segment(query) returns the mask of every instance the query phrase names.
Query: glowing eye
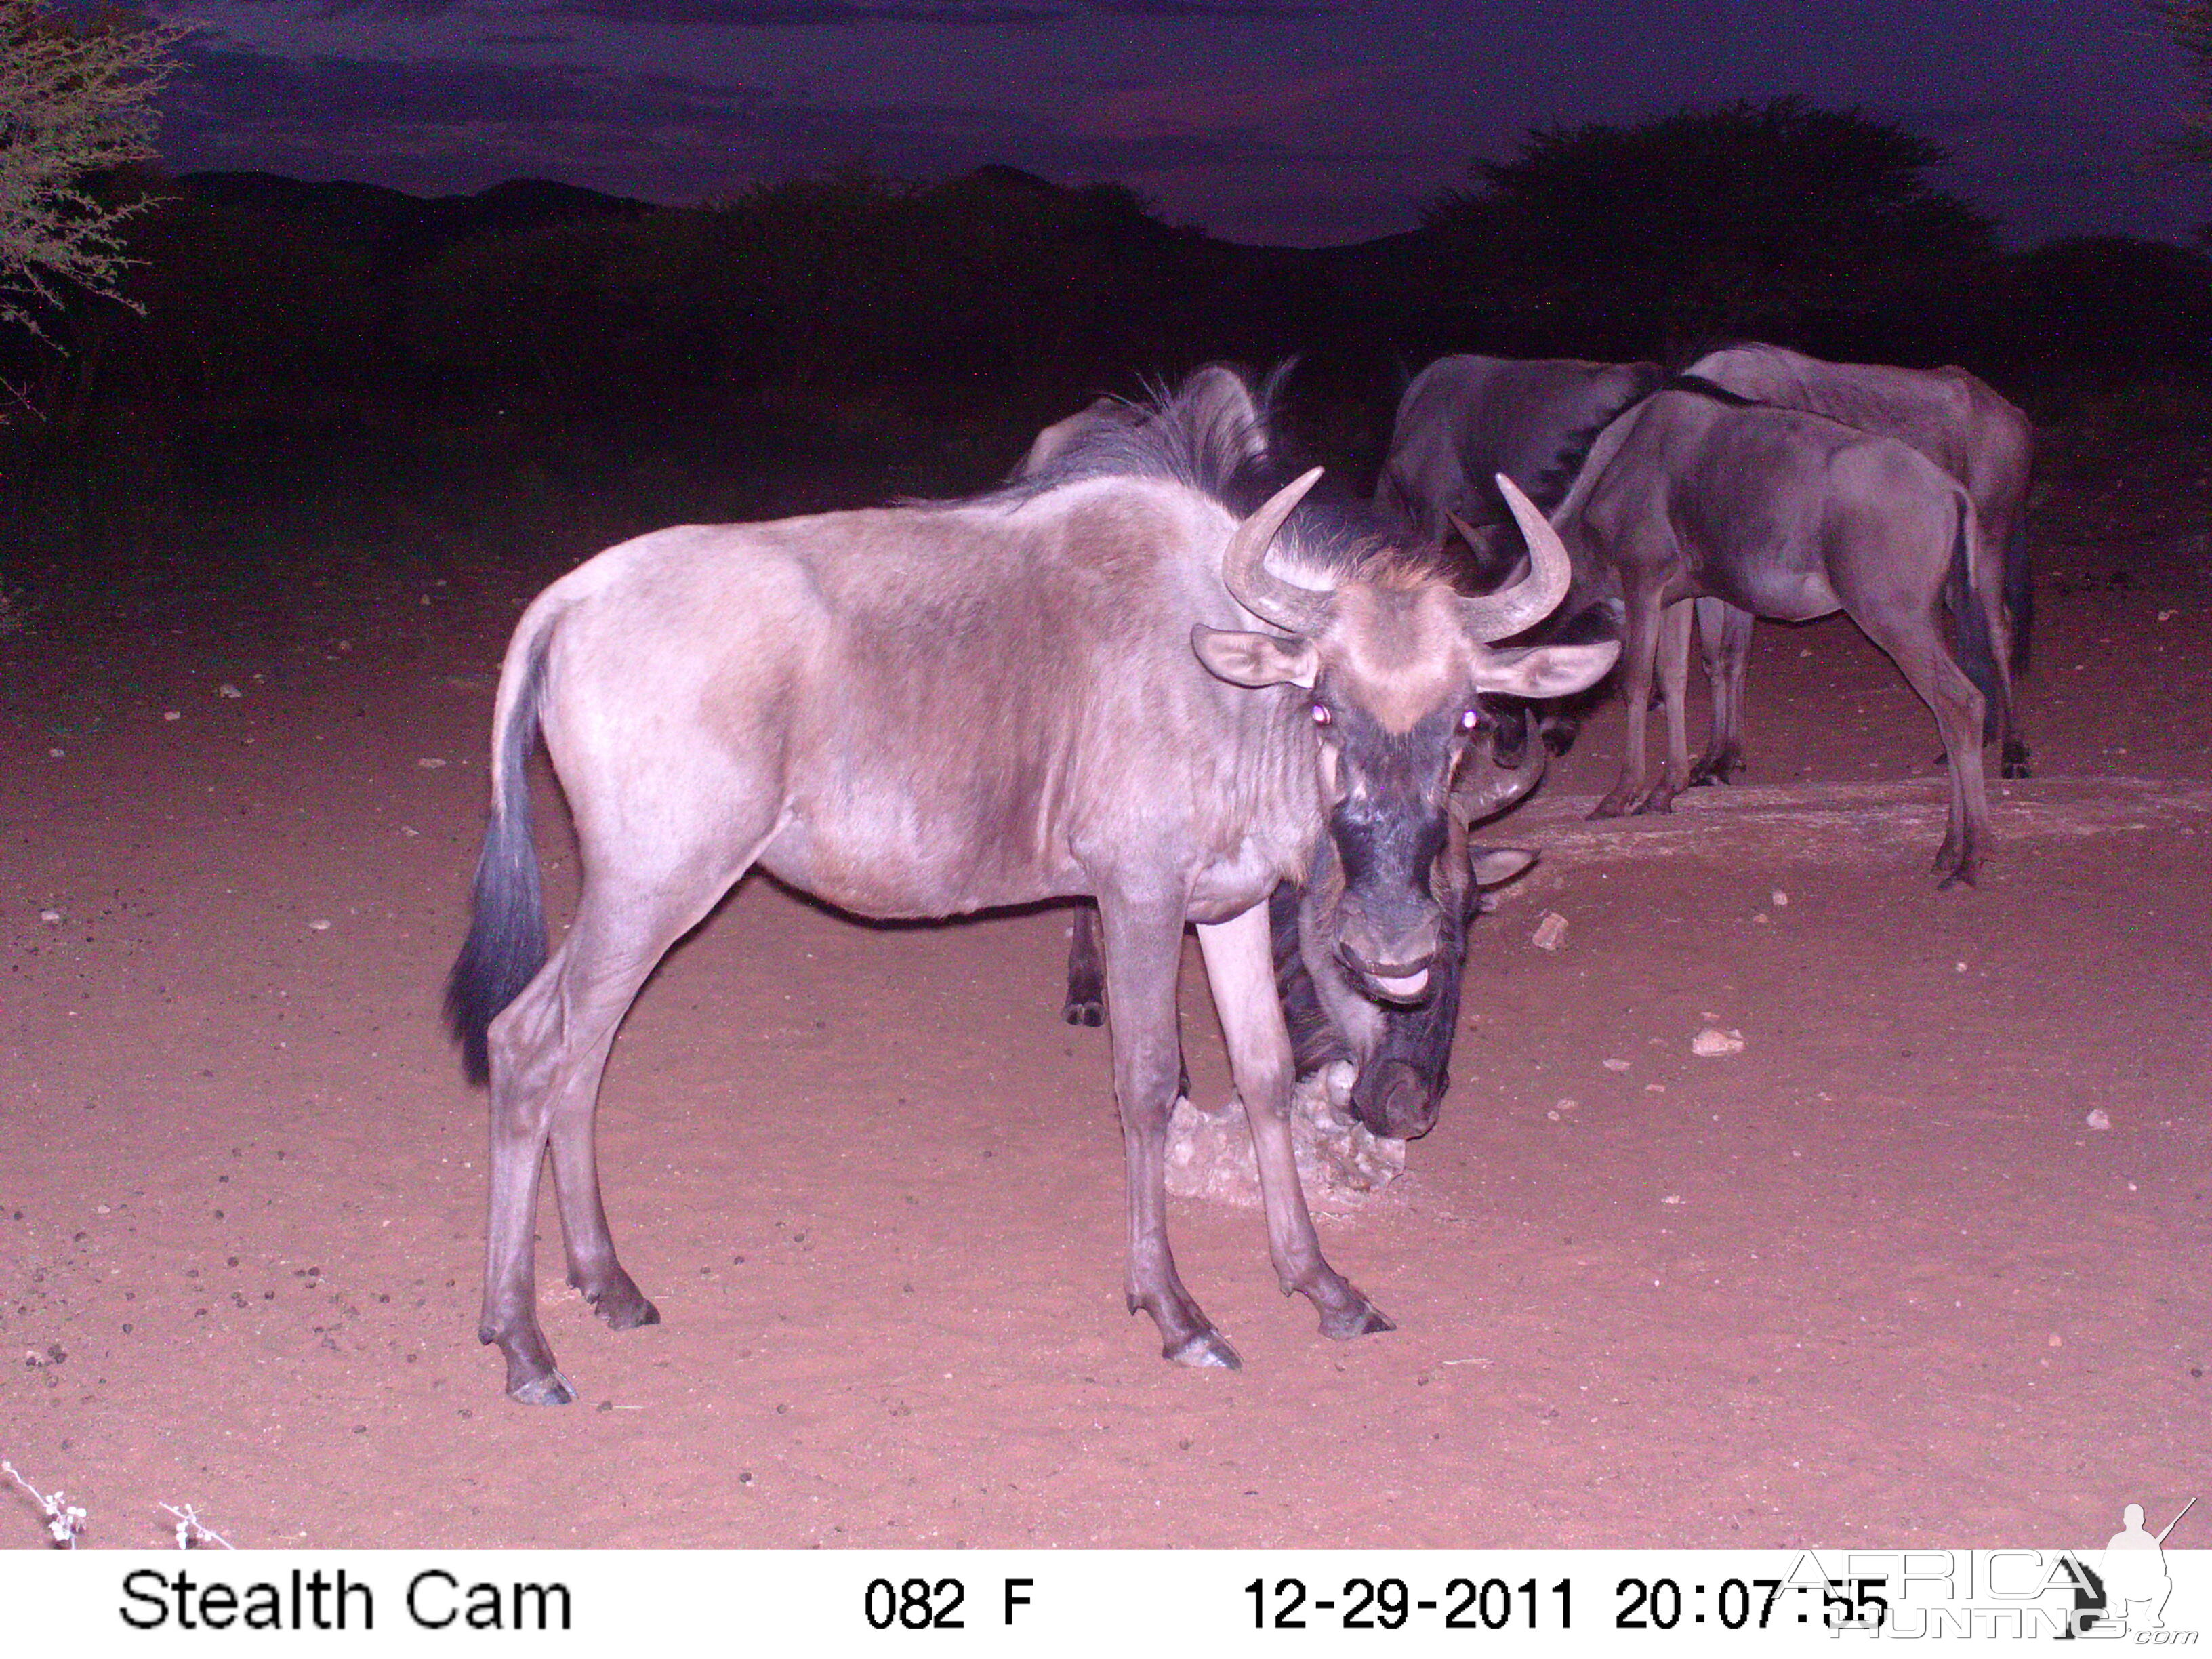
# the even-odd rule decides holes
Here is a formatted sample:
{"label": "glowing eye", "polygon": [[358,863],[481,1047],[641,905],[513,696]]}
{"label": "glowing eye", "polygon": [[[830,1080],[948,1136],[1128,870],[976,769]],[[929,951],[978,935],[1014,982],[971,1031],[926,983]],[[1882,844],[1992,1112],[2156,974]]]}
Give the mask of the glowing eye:
{"label": "glowing eye", "polygon": [[1316,725],[1325,726],[1332,724],[1332,717],[1328,708],[1320,703],[1315,703],[1311,708],[1312,717]]}
{"label": "glowing eye", "polygon": [[1478,710],[1470,708],[1463,713],[1460,723],[1463,730],[1472,731],[1479,725],[1480,717]]}

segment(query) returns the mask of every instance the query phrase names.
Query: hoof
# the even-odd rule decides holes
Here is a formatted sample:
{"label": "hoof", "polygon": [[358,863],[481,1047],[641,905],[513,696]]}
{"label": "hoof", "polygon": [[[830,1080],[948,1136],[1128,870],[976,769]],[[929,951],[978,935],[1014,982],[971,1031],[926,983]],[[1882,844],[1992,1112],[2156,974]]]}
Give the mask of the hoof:
{"label": "hoof", "polygon": [[1952,871],[1938,884],[1938,891],[1946,890],[1958,885],[1971,887],[1978,886],[1976,872],[1971,869],[1961,867]]}
{"label": "hoof", "polygon": [[618,1297],[611,1293],[593,1304],[597,1314],[614,1330],[624,1330],[661,1323],[661,1316],[657,1306],[634,1289],[628,1297]]}
{"label": "hoof", "polygon": [[1588,815],[1588,821],[1601,821],[1622,816],[1627,809],[1625,799],[1608,796],[1599,802]]}
{"label": "hoof", "polygon": [[1103,1024],[1103,1005],[1097,1000],[1071,1000],[1063,1006],[1062,1018],[1069,1024],[1096,1028]]}
{"label": "hoof", "polygon": [[507,1390],[508,1397],[520,1403],[536,1406],[560,1406],[573,1403],[577,1397],[574,1389],[556,1370],[518,1383],[511,1383]]}
{"label": "hoof", "polygon": [[1196,1368],[1241,1370],[1241,1359],[1234,1349],[1220,1334],[1209,1328],[1189,1338],[1178,1346],[1163,1348],[1164,1357],[1178,1364]]}
{"label": "hoof", "polygon": [[1636,816],[1671,813],[1673,791],[1655,791],[1633,810]]}
{"label": "hoof", "polygon": [[2031,765],[2026,757],[2017,759],[2007,759],[2001,764],[2001,778],[2007,780],[2027,779],[2033,775]]}
{"label": "hoof", "polygon": [[1395,1322],[1371,1304],[1364,1303],[1359,1307],[1344,1315],[1323,1314],[1320,1328],[1325,1336],[1339,1340],[1349,1340],[1362,1335],[1390,1331],[1396,1328]]}

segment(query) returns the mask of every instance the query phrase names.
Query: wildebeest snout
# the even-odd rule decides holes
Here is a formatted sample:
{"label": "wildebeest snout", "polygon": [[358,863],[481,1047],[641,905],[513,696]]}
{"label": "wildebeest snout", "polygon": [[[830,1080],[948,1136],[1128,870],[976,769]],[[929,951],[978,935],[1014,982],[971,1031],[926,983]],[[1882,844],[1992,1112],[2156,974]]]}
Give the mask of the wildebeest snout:
{"label": "wildebeest snout", "polygon": [[1425,1000],[1431,990],[1431,969],[1442,944],[1441,918],[1433,906],[1401,906],[1381,914],[1348,897],[1340,910],[1339,957],[1380,1000],[1413,1004]]}
{"label": "wildebeest snout", "polygon": [[1400,1060],[1385,1060],[1358,1078],[1352,1091],[1352,1107],[1370,1133],[1390,1139],[1410,1139],[1427,1133],[1436,1123],[1443,1095],[1442,1085],[1432,1091],[1415,1066]]}

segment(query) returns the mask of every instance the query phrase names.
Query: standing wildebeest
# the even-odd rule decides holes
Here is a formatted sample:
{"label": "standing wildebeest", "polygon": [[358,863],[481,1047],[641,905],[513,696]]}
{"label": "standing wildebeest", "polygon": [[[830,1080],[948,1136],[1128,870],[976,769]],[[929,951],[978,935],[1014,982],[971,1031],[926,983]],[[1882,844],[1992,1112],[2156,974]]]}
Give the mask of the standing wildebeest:
{"label": "standing wildebeest", "polygon": [[[1428,875],[1449,831],[1446,799],[1483,690],[1541,696],[1583,685],[1610,667],[1613,647],[1493,649],[1553,606],[1569,582],[1566,553],[1531,508],[1532,575],[1509,592],[1468,601],[1427,570],[1331,537],[1296,512],[1313,473],[1253,501],[1243,438],[1257,415],[1241,379],[1206,371],[1146,423],[1081,434],[1037,475],[977,499],[746,525],[671,528],[612,548],[552,586],[526,611],[506,656],[495,714],[491,817],[475,882],[473,925],[447,992],[471,1073],[491,1082],[491,1191],[481,1340],[502,1348],[511,1396],[538,1404],[573,1400],[535,1315],[534,1221],[540,1165],[550,1146],[572,1285],[617,1329],[656,1322],[659,1314],[618,1262],[600,1200],[592,1121],[615,1029],[659,957],[754,864],[799,890],[868,917],[935,917],[1062,896],[1095,896],[1103,916],[1114,1065],[1129,1176],[1127,1302],[1155,1317],[1167,1357],[1193,1365],[1237,1362],[1177,1276],[1164,1228],[1164,1138],[1176,1077],[1176,975],[1184,924],[1194,921],[1258,1154],[1271,1256],[1283,1287],[1308,1296],[1333,1338],[1389,1328],[1389,1322],[1324,1260],[1298,1184],[1287,1121],[1291,1054],[1273,981],[1267,898],[1331,836],[1347,877],[1324,927],[1338,956],[1381,996],[1418,994],[1443,931]],[[580,836],[583,884],[570,932],[547,960],[524,763],[541,732]]]}
{"label": "standing wildebeest", "polygon": [[[1987,557],[1974,571],[1979,598],[1990,628],[1954,630],[1954,650],[1979,681],[1994,680],[2007,687],[2027,665],[2033,586],[2025,522],[2033,452],[2033,428],[2023,412],[1967,370],[1948,366],[1931,371],[1823,362],[1783,348],[1747,342],[1708,353],[1686,372],[1758,402],[1821,415],[1873,434],[1902,440],[1963,485],[1975,504]],[[1713,701],[1713,722],[1706,751],[1690,773],[1691,782],[1727,779],[1741,764],[1741,726],[1751,617],[1719,600],[1700,600],[1698,613]],[[2014,725],[2011,697],[1991,699],[1984,741],[1999,742],[2002,776],[2028,775],[2028,750]]]}
{"label": "standing wildebeest", "polygon": [[[1945,885],[1975,880],[1988,823],[1980,744],[1985,703],[2007,696],[2001,672],[1978,683],[1946,646],[1940,612],[1948,605],[1960,631],[1988,633],[1976,572],[1984,556],[1974,505],[1964,488],[1914,447],[1817,415],[1753,404],[1714,386],[1684,378],[1632,409],[1602,433],[1553,523],[1574,558],[1577,588],[1593,596],[1617,594],[1624,607],[1623,669],[1629,748],[1620,781],[1592,816],[1665,809],[1689,772],[1684,702],[1692,600],[1715,598],[1749,614],[1801,622],[1844,610],[1893,658],[1935,714],[1948,762],[1951,796],[1947,832],[1935,861]],[[1647,781],[1645,724],[1656,664],[1668,714],[1669,757],[1656,781]]]}
{"label": "standing wildebeest", "polygon": [[[1480,888],[1510,881],[1535,860],[1531,851],[1468,845],[1469,827],[1504,812],[1541,780],[1543,758],[1528,759],[1517,700],[1504,720],[1487,712],[1469,738],[1468,756],[1455,777],[1448,809],[1450,834],[1431,877],[1443,927],[1434,973],[1419,1000],[1379,1003],[1331,951],[1322,918],[1344,878],[1331,837],[1317,841],[1312,866],[1299,883],[1283,883],[1270,904],[1277,975],[1300,1076],[1341,1059],[1354,1067],[1348,1104],[1372,1133],[1402,1139],[1431,1129],[1449,1079],[1446,1063],[1460,1000],[1465,926],[1480,906]],[[1097,908],[1081,901],[1074,907],[1063,1016],[1070,1024],[1098,1026],[1104,1015],[1104,963]],[[1035,475],[1080,437],[1106,429],[1127,430],[1155,416],[1145,405],[1101,397],[1076,414],[1042,428],[1013,475],[1013,482]],[[1254,421],[1243,429],[1246,465],[1266,465],[1274,441],[1270,416],[1286,367],[1271,374],[1256,391]],[[1348,502],[1322,507],[1340,516],[1339,533],[1369,532],[1383,547],[1383,529]],[[1509,720],[1516,738],[1514,764],[1493,764],[1500,726]],[[1177,1086],[1187,1094],[1187,1072]]]}

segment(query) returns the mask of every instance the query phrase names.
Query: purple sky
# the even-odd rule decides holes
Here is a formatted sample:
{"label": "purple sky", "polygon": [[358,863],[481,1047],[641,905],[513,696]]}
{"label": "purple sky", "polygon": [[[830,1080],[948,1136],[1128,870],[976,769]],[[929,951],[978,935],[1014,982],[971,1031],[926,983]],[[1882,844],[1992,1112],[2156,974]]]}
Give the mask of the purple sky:
{"label": "purple sky", "polygon": [[1939,180],[2000,218],[2013,242],[2087,230],[2185,238],[2212,216],[2212,172],[2152,165],[2184,90],[2179,58],[2136,0],[159,0],[165,16],[201,26],[167,107],[164,150],[173,168],[254,168],[447,194],[532,175],[679,204],[859,157],[899,177],[936,179],[995,160],[1069,183],[1117,179],[1149,194],[1169,216],[1238,240],[1321,245],[1408,228],[1422,198],[1459,183],[1474,155],[1505,156],[1534,124],[1637,121],[1688,106],[1790,93],[1896,121],[1947,146],[1954,159]]}

